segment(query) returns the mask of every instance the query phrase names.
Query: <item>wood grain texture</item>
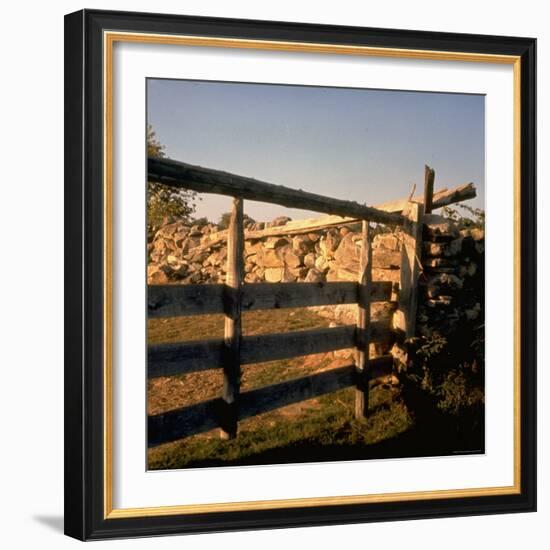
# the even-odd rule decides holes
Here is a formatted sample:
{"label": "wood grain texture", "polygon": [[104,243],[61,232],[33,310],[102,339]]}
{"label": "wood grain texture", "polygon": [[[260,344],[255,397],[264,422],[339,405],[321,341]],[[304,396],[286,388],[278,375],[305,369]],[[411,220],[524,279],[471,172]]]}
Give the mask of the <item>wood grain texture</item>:
{"label": "wood grain texture", "polygon": [[193,165],[169,159],[148,158],[148,179],[173,187],[190,189],[198,192],[213,193],[276,204],[292,208],[298,208],[332,214],[370,220],[374,222],[395,225],[402,225],[405,221],[400,214],[387,212],[355,202],[327,197],[313,193],[264,182],[255,179],[208,168]]}
{"label": "wood grain texture", "polygon": [[368,381],[370,333],[371,323],[370,315],[372,276],[372,253],[371,230],[369,222],[363,221],[362,230],[362,243],[360,255],[360,262],[358,288],[357,324],[356,337],[356,350],[357,382],[355,396],[355,418],[363,418],[368,415],[369,399],[369,392]]}
{"label": "wood grain texture", "polygon": [[[357,282],[322,282],[320,283],[263,283],[245,284],[241,286],[242,300],[241,305],[242,311],[251,311],[268,309],[291,308],[355,303],[357,299]],[[148,285],[148,318],[158,318],[224,313],[226,308],[224,304],[224,284],[192,284],[188,285]],[[389,301],[391,297],[391,281],[381,281],[371,284],[371,302]]]}
{"label": "wood grain texture", "polygon": [[400,278],[399,305],[396,315],[396,324],[398,328],[404,331],[406,339],[415,336],[416,322],[416,315],[418,299],[418,279],[421,267],[423,216],[424,205],[416,203],[411,203],[406,213],[407,222],[404,226]]}
{"label": "wood grain texture", "polygon": [[435,171],[427,165],[425,165],[425,170],[424,193],[424,214],[431,214],[433,207],[433,191],[434,187]]}
{"label": "wood grain texture", "polygon": [[[355,347],[356,341],[356,327],[352,325],[338,327],[296,331],[263,335],[245,336],[241,338],[240,359],[242,365],[282,359]],[[219,339],[154,345],[148,346],[148,377],[169,376],[211,369],[222,368],[224,359],[224,340]],[[394,338],[393,332],[388,328],[386,323],[371,323],[370,342],[391,342]]]}
{"label": "wood grain texture", "polygon": [[224,301],[225,315],[223,357],[223,381],[222,398],[224,409],[220,434],[222,438],[229,439],[236,436],[238,419],[238,404],[240,389],[241,341],[242,328],[241,317],[241,288],[244,277],[244,237],[243,214],[243,199],[234,197],[233,201],[228,234],[227,269],[226,283],[224,287]]}
{"label": "wood grain texture", "polygon": [[[444,188],[434,193],[432,203],[432,210],[444,207],[454,203],[470,199],[476,197],[476,190],[474,184],[470,182],[451,189]],[[402,212],[408,208],[409,202],[420,204],[424,203],[424,195],[415,197],[410,200],[408,199],[401,199],[394,201],[385,202],[377,206],[378,209],[393,212]]]}
{"label": "wood grain texture", "polygon": [[[280,236],[302,234],[339,226],[361,223],[361,219],[354,217],[334,215],[329,215],[321,217],[290,221],[285,225],[253,231],[245,231],[245,240],[263,239],[272,236]],[[467,183],[451,189],[444,188],[434,193],[432,203],[432,210],[458,202],[477,197],[474,183]],[[398,199],[373,206],[378,210],[401,214],[409,202],[408,198]],[[197,252],[207,250],[216,245],[227,240],[227,229],[210,235],[210,241],[196,248]],[[423,203],[425,196],[417,196],[412,198],[412,202]]]}
{"label": "wood grain texture", "polygon": [[177,285],[149,285],[147,302],[148,310],[148,318],[161,318],[210,314],[220,314],[225,312],[224,303],[224,284],[179,284]]}

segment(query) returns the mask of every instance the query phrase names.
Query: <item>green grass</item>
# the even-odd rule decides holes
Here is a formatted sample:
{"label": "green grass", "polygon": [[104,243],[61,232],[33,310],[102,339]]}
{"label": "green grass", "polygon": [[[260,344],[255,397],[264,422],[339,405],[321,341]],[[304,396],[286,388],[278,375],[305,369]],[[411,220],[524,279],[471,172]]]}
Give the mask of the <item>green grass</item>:
{"label": "green grass", "polygon": [[[176,317],[160,319],[148,319],[148,343],[153,344],[216,338],[223,338],[224,324],[224,319],[223,315],[212,314],[187,317]],[[328,320],[307,309],[279,309],[245,312],[242,316],[242,327],[244,335],[293,331],[325,327],[329,325]]]}
{"label": "green grass", "polygon": [[372,415],[361,422],[353,418],[354,389],[347,389],[319,398],[317,405],[309,407],[302,405],[303,409],[295,418],[282,418],[275,413],[268,413],[240,423],[238,437],[229,441],[221,440],[217,437],[196,436],[149,450],[149,469],[164,469],[209,466],[301,462],[366,458],[374,456],[370,449],[382,441],[394,438],[407,431],[412,425],[412,420],[404,404],[398,397],[398,390],[379,386],[371,392]]}
{"label": "green grass", "polygon": [[[150,469],[164,469],[229,465],[289,463],[380,458],[443,455],[462,450],[480,449],[483,445],[483,424],[472,434],[472,424],[457,427],[457,419],[450,417],[413,385],[404,380],[402,386],[378,385],[371,387],[368,419],[354,419],[354,388],[349,388],[262,414],[240,422],[238,436],[231,441],[221,440],[217,430],[168,443],[148,450],[148,465]],[[220,396],[223,381],[221,369],[148,380],[148,414],[156,414]],[[336,357],[330,353],[243,366],[241,387],[244,391],[311,374],[320,370],[349,364],[349,359]],[[194,317],[148,320],[149,343],[169,342],[221,337],[223,333],[223,317],[219,315],[206,315]],[[329,321],[306,309],[248,312],[243,315],[243,333],[258,334],[310,329],[327,326]]]}

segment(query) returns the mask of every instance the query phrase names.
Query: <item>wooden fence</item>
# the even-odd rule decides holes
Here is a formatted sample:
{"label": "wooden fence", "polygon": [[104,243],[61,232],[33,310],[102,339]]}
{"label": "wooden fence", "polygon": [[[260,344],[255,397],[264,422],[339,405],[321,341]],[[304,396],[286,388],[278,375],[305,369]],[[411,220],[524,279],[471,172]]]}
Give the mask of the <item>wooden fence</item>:
{"label": "wooden fence", "polygon": [[[219,368],[223,369],[224,383],[221,397],[148,417],[148,445],[154,446],[219,427],[222,439],[236,437],[239,420],[351,386],[355,387],[355,416],[360,418],[368,415],[369,379],[377,372],[389,371],[393,363],[393,356],[369,357],[369,344],[379,342],[392,343],[396,338],[414,336],[417,301],[417,283],[420,267],[424,205],[424,199],[411,198],[374,208],[350,201],[340,200],[166,159],[148,158],[148,179],[173,187],[232,196],[233,201],[229,228],[227,232],[227,275],[225,284],[189,285],[152,285],[148,287],[148,316],[152,318],[221,313],[225,315],[224,338],[220,339],[153,345],[148,346],[148,377],[169,376]],[[295,223],[294,233],[349,223],[362,222],[362,242],[358,282],[244,284],[244,252],[243,199],[250,199],[330,214],[327,219]],[[243,312],[264,309],[318,306],[333,304],[357,304],[357,325],[250,336],[242,336],[241,317]],[[242,365],[338,350],[356,348],[356,358],[353,364],[241,393],[239,389]],[[370,320],[371,302],[391,300],[391,282],[372,282],[372,230],[370,222],[402,227],[403,238],[398,306],[393,329]],[[426,167],[427,206],[435,208],[476,195],[471,184],[433,195],[433,171]]]}

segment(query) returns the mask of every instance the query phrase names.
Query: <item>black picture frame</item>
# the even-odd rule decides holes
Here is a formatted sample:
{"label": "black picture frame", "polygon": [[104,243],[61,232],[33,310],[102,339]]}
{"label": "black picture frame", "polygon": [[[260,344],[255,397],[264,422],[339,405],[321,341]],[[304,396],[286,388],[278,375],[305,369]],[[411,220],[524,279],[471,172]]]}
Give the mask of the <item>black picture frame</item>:
{"label": "black picture frame", "polygon": [[[525,38],[334,26],[142,13],[84,10],[65,16],[65,533],[81,540],[320,525],[536,511],[536,308],[536,39]],[[104,211],[103,207],[104,133],[103,121],[104,49],[103,34],[105,30],[130,32],[357,46],[410,50],[518,56],[521,70],[520,185],[520,345],[520,490],[515,494],[327,505],[131,517],[105,517],[104,361]]]}

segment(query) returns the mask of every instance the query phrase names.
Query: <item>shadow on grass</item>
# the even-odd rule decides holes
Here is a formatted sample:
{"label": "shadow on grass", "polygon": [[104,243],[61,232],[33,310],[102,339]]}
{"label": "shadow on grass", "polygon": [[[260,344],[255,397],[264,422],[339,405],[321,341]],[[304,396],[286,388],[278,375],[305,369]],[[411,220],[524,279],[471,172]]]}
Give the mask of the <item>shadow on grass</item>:
{"label": "shadow on grass", "polygon": [[[198,460],[189,459],[184,468],[224,466],[279,464],[355,460],[423,457],[474,454],[484,453],[484,432],[483,409],[479,408],[461,416],[455,416],[443,413],[437,406],[436,402],[431,396],[414,385],[405,383],[401,389],[401,398],[409,411],[413,413],[414,423],[410,428],[400,434],[375,443],[367,444],[363,441],[354,442],[352,438],[338,443],[327,443],[314,439],[303,439],[253,453],[238,458],[202,457]],[[388,404],[382,403],[372,409],[372,415],[386,408]],[[353,423],[347,427],[352,431]]]}

